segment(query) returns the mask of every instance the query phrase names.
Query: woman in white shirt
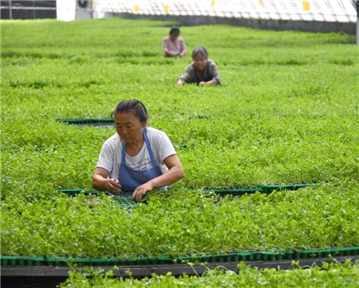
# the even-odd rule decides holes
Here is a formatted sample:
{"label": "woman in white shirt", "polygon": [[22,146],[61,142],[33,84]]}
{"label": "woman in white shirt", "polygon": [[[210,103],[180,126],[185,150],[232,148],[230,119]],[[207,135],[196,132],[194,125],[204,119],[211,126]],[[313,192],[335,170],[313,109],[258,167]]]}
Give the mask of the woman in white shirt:
{"label": "woman in white shirt", "polygon": [[92,177],[92,183],[94,188],[101,191],[108,191],[113,194],[117,195],[121,193],[131,193],[133,198],[139,202],[147,192],[156,189],[167,189],[167,185],[171,185],[184,177],[184,173],[182,165],[177,155],[171,142],[165,133],[154,128],[146,127],[148,117],[146,108],[140,101],[133,99],[119,102],[112,114],[115,120],[115,125],[117,133],[105,141],[100,154],[97,166]]}

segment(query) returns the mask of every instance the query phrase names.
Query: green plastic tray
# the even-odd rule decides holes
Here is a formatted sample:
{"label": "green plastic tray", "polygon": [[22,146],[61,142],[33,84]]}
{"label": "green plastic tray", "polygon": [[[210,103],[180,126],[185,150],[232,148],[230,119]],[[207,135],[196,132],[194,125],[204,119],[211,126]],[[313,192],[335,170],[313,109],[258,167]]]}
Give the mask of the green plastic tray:
{"label": "green plastic tray", "polygon": [[218,262],[231,262],[255,260],[262,261],[274,261],[286,259],[300,259],[326,257],[330,255],[335,256],[342,256],[359,255],[359,246],[336,248],[320,249],[311,249],[279,251],[256,251],[236,252],[217,254],[196,254],[180,255],[172,257],[166,254],[158,256],[153,256],[141,255],[134,257],[130,257],[118,258],[114,257],[110,258],[78,258],[66,257],[48,256],[44,257],[40,256],[11,256],[1,255],[1,266],[38,266],[42,265],[53,266],[62,266],[66,267],[73,264],[80,266],[93,266],[136,265],[152,265],[178,263],[182,263],[187,261],[196,262],[205,262],[209,263]]}
{"label": "green plastic tray", "polygon": [[[121,206],[123,208],[132,208],[136,207],[138,203],[133,200],[131,195],[120,195],[118,196],[113,196],[113,199],[118,202]],[[61,192],[66,194],[69,196],[75,196],[82,192],[83,190],[82,188],[79,188],[75,189],[59,189],[58,192]],[[106,193],[104,194],[109,195],[111,194],[107,191],[89,190],[84,192],[85,195],[98,195],[102,193]]]}
{"label": "green plastic tray", "polygon": [[114,119],[110,118],[101,118],[97,119],[89,118],[80,118],[76,119],[56,119],[56,122],[61,122],[66,123],[70,125],[88,124],[99,123],[114,123]]}
{"label": "green plastic tray", "polygon": [[[306,187],[310,185],[316,185],[319,183],[306,183],[302,184],[294,184],[272,185],[260,185],[255,187],[239,188],[206,188],[201,191],[208,192],[214,192],[220,195],[228,195],[241,196],[239,195],[249,194],[257,192],[266,193],[270,193],[275,190],[279,191],[280,190],[295,190]],[[60,189],[57,191],[65,193],[71,196],[74,196],[81,192],[84,189],[79,188],[75,189]],[[84,191],[86,195],[96,195],[102,193],[101,191],[93,190]],[[103,191],[108,195],[111,193]]]}
{"label": "green plastic tray", "polygon": [[61,122],[70,124],[71,125],[86,124],[93,123],[92,120],[93,119],[56,119],[57,122]]}
{"label": "green plastic tray", "polygon": [[266,193],[270,193],[274,191],[274,190],[278,191],[283,190],[298,190],[298,189],[307,187],[311,185],[316,185],[319,183],[304,183],[300,184],[287,184],[269,185],[259,185],[262,189],[262,191]]}
{"label": "green plastic tray", "polygon": [[132,196],[114,196],[113,199],[118,202],[121,206],[121,207],[126,208],[133,208],[137,206],[138,204],[134,199],[133,201]]}
{"label": "green plastic tray", "polygon": [[71,264],[71,258],[64,257],[50,256],[46,256],[45,259],[46,264],[49,266],[57,266],[55,267],[61,266],[65,266],[65,267],[69,265],[70,262]]}
{"label": "green plastic tray", "polygon": [[205,115],[193,115],[195,116],[190,116],[189,119],[200,119],[204,120],[209,119],[209,117]]}
{"label": "green plastic tray", "polygon": [[10,256],[2,255],[0,256],[1,260],[1,265],[4,266],[39,266],[43,263],[44,259],[42,256]]}
{"label": "green plastic tray", "polygon": [[237,188],[219,189],[204,189],[205,192],[215,192],[216,194],[225,195],[241,195],[253,193],[257,192],[263,192],[262,188],[260,187],[251,187],[247,188]]}
{"label": "green plastic tray", "polygon": [[3,152],[11,152],[16,153],[24,151],[52,151],[50,152],[55,151],[59,149],[57,147],[53,148],[39,147],[25,147],[23,148],[1,148],[0,151]]}
{"label": "green plastic tray", "polygon": [[75,188],[73,189],[58,189],[58,192],[61,192],[67,194],[69,196],[74,196],[78,195],[82,190],[83,192],[83,188]]}
{"label": "green plastic tray", "polygon": [[263,260],[272,260],[270,261],[282,260],[284,258],[285,254],[285,252],[284,251],[280,252],[262,251],[260,253],[260,259]]}
{"label": "green plastic tray", "polygon": [[334,248],[320,249],[310,249],[294,250],[290,250],[286,251],[286,258],[290,259],[294,258],[299,259],[316,258],[321,257],[329,257],[329,255],[334,256],[332,257],[338,256],[342,256],[359,255],[359,246],[353,246],[351,247]]}
{"label": "green plastic tray", "polygon": [[195,147],[195,144],[188,144],[182,143],[184,144],[174,144],[174,148],[177,149],[191,149]]}
{"label": "green plastic tray", "polygon": [[[73,189],[58,189],[58,192],[61,192],[67,194],[69,196],[75,196],[77,195],[85,189],[82,188],[77,188]],[[111,194],[107,191],[89,190],[88,190],[83,193],[86,195],[98,195],[102,193],[104,193],[108,195]]]}
{"label": "green plastic tray", "polygon": [[92,119],[93,121],[93,123],[115,123],[114,119],[112,118],[100,118],[98,119]]}

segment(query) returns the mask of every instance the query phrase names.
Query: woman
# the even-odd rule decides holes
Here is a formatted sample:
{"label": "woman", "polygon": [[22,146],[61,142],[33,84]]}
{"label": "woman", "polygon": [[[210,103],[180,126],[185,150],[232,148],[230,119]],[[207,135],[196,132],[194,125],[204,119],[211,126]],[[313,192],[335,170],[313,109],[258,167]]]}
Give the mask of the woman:
{"label": "woman", "polygon": [[134,99],[119,102],[112,114],[115,120],[116,133],[105,142],[102,148],[97,166],[92,177],[92,183],[94,188],[101,191],[107,190],[113,194],[117,195],[121,193],[131,193],[133,198],[139,202],[147,192],[156,189],[167,189],[167,185],[170,185],[184,177],[184,172],[180,161],[171,142],[165,133],[154,128],[146,127],[148,117],[146,107],[139,101]]}
{"label": "woman", "polygon": [[186,56],[187,50],[186,51],[186,46],[184,41],[183,38],[179,37],[180,33],[180,31],[178,27],[172,27],[168,36],[163,39],[162,46],[166,57],[182,57]]}
{"label": "woman", "polygon": [[208,59],[208,53],[205,47],[199,46],[194,49],[192,53],[192,57],[193,61],[186,69],[183,75],[179,77],[177,83],[180,87],[186,83],[197,83],[197,85],[220,85],[221,83],[220,76],[218,72],[216,64],[211,60]]}

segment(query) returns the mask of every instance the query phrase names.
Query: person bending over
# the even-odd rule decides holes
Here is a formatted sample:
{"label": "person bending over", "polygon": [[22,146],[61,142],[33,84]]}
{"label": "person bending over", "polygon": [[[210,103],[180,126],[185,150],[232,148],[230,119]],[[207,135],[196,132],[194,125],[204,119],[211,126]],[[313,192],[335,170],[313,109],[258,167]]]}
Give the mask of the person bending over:
{"label": "person bending over", "polygon": [[186,56],[187,50],[186,51],[186,46],[184,41],[183,38],[179,37],[180,33],[180,29],[177,27],[172,27],[168,36],[163,39],[162,46],[166,57],[182,57]]}
{"label": "person bending over", "polygon": [[177,84],[180,86],[184,85],[186,83],[197,83],[197,85],[220,85],[221,83],[220,76],[218,72],[217,67],[214,61],[208,59],[208,53],[205,47],[199,46],[193,50],[192,54],[192,58],[193,62],[188,66],[182,76],[178,78]]}
{"label": "person bending over", "polygon": [[184,173],[182,165],[170,140],[164,132],[147,126],[147,111],[144,105],[136,99],[119,102],[112,114],[115,121],[116,133],[104,142],[97,165],[92,177],[92,184],[95,189],[102,191],[108,191],[114,195],[123,194],[131,195],[136,201],[140,201],[145,194],[150,191],[156,189],[162,189],[167,190],[167,185],[171,185],[184,177]]}

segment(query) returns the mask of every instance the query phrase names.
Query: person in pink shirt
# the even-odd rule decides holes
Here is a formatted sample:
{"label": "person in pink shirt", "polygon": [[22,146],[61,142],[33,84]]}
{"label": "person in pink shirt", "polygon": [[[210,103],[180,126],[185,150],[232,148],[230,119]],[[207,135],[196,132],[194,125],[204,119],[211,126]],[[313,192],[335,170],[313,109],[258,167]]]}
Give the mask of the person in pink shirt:
{"label": "person in pink shirt", "polygon": [[183,38],[179,37],[180,33],[180,31],[178,27],[172,27],[168,36],[163,39],[162,46],[166,57],[182,57],[186,56],[187,50],[186,51],[186,46],[184,41]]}

